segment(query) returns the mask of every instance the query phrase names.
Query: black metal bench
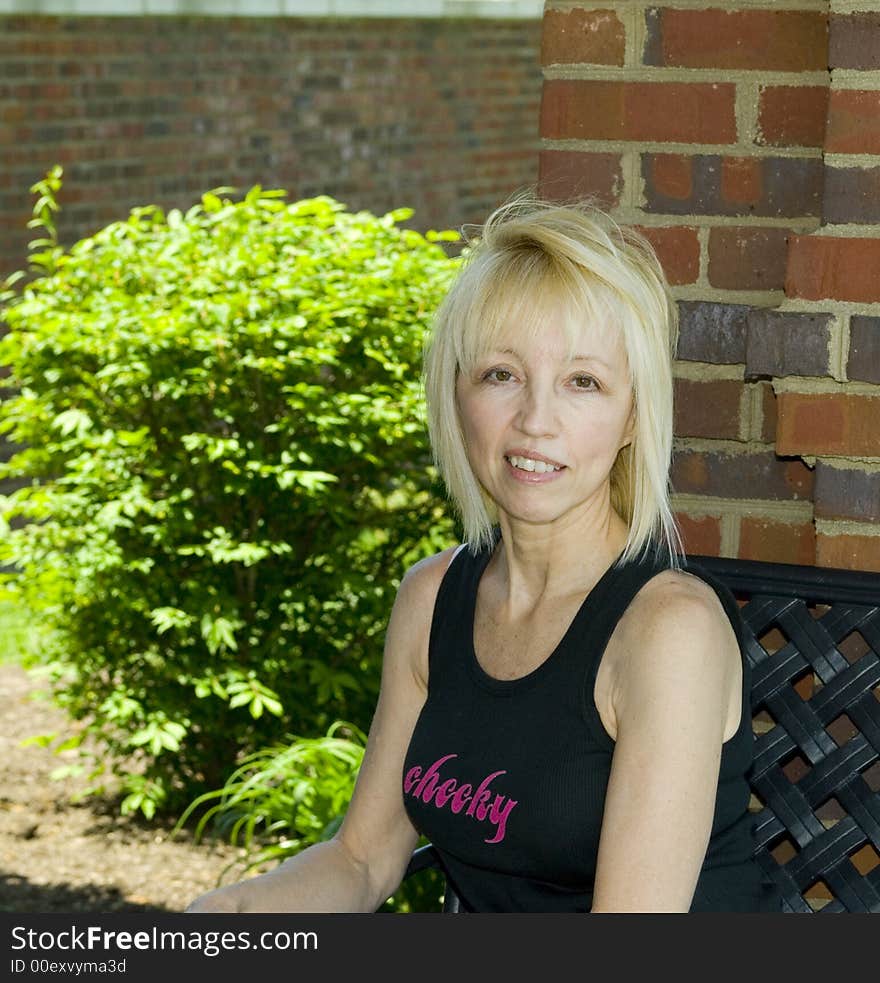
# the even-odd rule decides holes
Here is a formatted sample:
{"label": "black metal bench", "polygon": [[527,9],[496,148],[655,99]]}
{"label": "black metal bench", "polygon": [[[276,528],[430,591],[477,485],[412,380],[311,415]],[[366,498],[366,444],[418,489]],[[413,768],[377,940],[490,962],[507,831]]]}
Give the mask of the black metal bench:
{"label": "black metal bench", "polygon": [[[782,887],[784,911],[794,913],[880,912],[880,574],[827,568],[699,556],[690,558],[728,586],[741,605],[747,638],[747,654],[752,670],[751,705],[756,754],[750,778],[757,833],[756,856],[763,869]],[[431,844],[415,850],[405,876],[440,864]],[[448,886],[442,904],[443,912],[458,912],[458,900]]]}

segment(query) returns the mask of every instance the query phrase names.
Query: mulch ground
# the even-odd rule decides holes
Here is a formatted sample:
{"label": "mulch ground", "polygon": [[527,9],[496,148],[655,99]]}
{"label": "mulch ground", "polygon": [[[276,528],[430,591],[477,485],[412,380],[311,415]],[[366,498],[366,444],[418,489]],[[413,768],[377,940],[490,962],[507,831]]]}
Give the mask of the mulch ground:
{"label": "mulch ground", "polygon": [[233,865],[225,880],[236,879],[242,852],[228,843],[172,836],[170,826],[151,825],[132,817],[121,817],[114,803],[91,800],[73,801],[86,780],[69,777],[55,781],[49,775],[70,760],[48,748],[21,743],[30,736],[53,732],[70,733],[72,726],[64,714],[47,699],[38,681],[14,663],[0,665],[0,911],[39,913],[66,912],[180,912],[193,897],[216,886],[226,866]]}

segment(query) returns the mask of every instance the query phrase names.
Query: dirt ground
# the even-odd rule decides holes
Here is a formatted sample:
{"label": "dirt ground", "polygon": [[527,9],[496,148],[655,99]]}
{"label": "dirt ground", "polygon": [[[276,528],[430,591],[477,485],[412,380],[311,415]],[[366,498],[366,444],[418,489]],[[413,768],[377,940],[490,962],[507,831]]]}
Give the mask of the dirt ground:
{"label": "dirt ground", "polygon": [[51,780],[50,773],[71,760],[37,745],[22,746],[22,741],[31,736],[70,728],[65,715],[48,700],[30,697],[41,685],[16,664],[0,664],[0,912],[180,912],[193,897],[214,887],[225,866],[240,861],[241,851],[227,843],[202,841],[170,836],[170,829],[147,825],[94,802],[73,803],[70,798],[84,785],[84,779]]}

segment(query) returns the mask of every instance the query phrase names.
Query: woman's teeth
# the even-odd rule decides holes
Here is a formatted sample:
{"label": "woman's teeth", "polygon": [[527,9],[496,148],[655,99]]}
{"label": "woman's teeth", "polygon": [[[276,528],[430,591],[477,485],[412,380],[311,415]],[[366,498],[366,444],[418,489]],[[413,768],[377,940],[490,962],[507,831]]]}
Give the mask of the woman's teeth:
{"label": "woman's teeth", "polygon": [[561,466],[556,466],[540,461],[531,459],[526,457],[511,456],[507,458],[513,466],[519,469],[531,472],[544,473],[561,470]]}

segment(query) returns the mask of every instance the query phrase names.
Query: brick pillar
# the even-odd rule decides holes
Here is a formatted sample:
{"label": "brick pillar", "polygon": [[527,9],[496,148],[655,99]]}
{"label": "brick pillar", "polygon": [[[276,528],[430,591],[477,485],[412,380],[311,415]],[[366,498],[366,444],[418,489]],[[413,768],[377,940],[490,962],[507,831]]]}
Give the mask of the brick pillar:
{"label": "brick pillar", "polygon": [[688,8],[629,0],[590,4],[547,0],[542,41],[543,86],[539,186],[547,197],[594,196],[622,222],[640,227],[655,244],[680,305],[681,333],[676,369],[676,450],[673,468],[674,500],[689,550],[711,554],[880,569],[880,409],[880,167],[880,14],[836,13],[838,4],[813,0],[785,4],[716,1]]}
{"label": "brick pillar", "polygon": [[823,226],[814,234],[793,237],[788,252],[786,280],[787,307],[801,311],[827,310],[835,327],[830,346],[833,370],[831,379],[786,378],[774,382],[779,401],[777,449],[780,454],[803,456],[815,461],[815,518],[818,562],[834,566],[880,569],[880,12],[852,12],[853,4],[832,0],[828,51],[831,79],[824,150]]}

